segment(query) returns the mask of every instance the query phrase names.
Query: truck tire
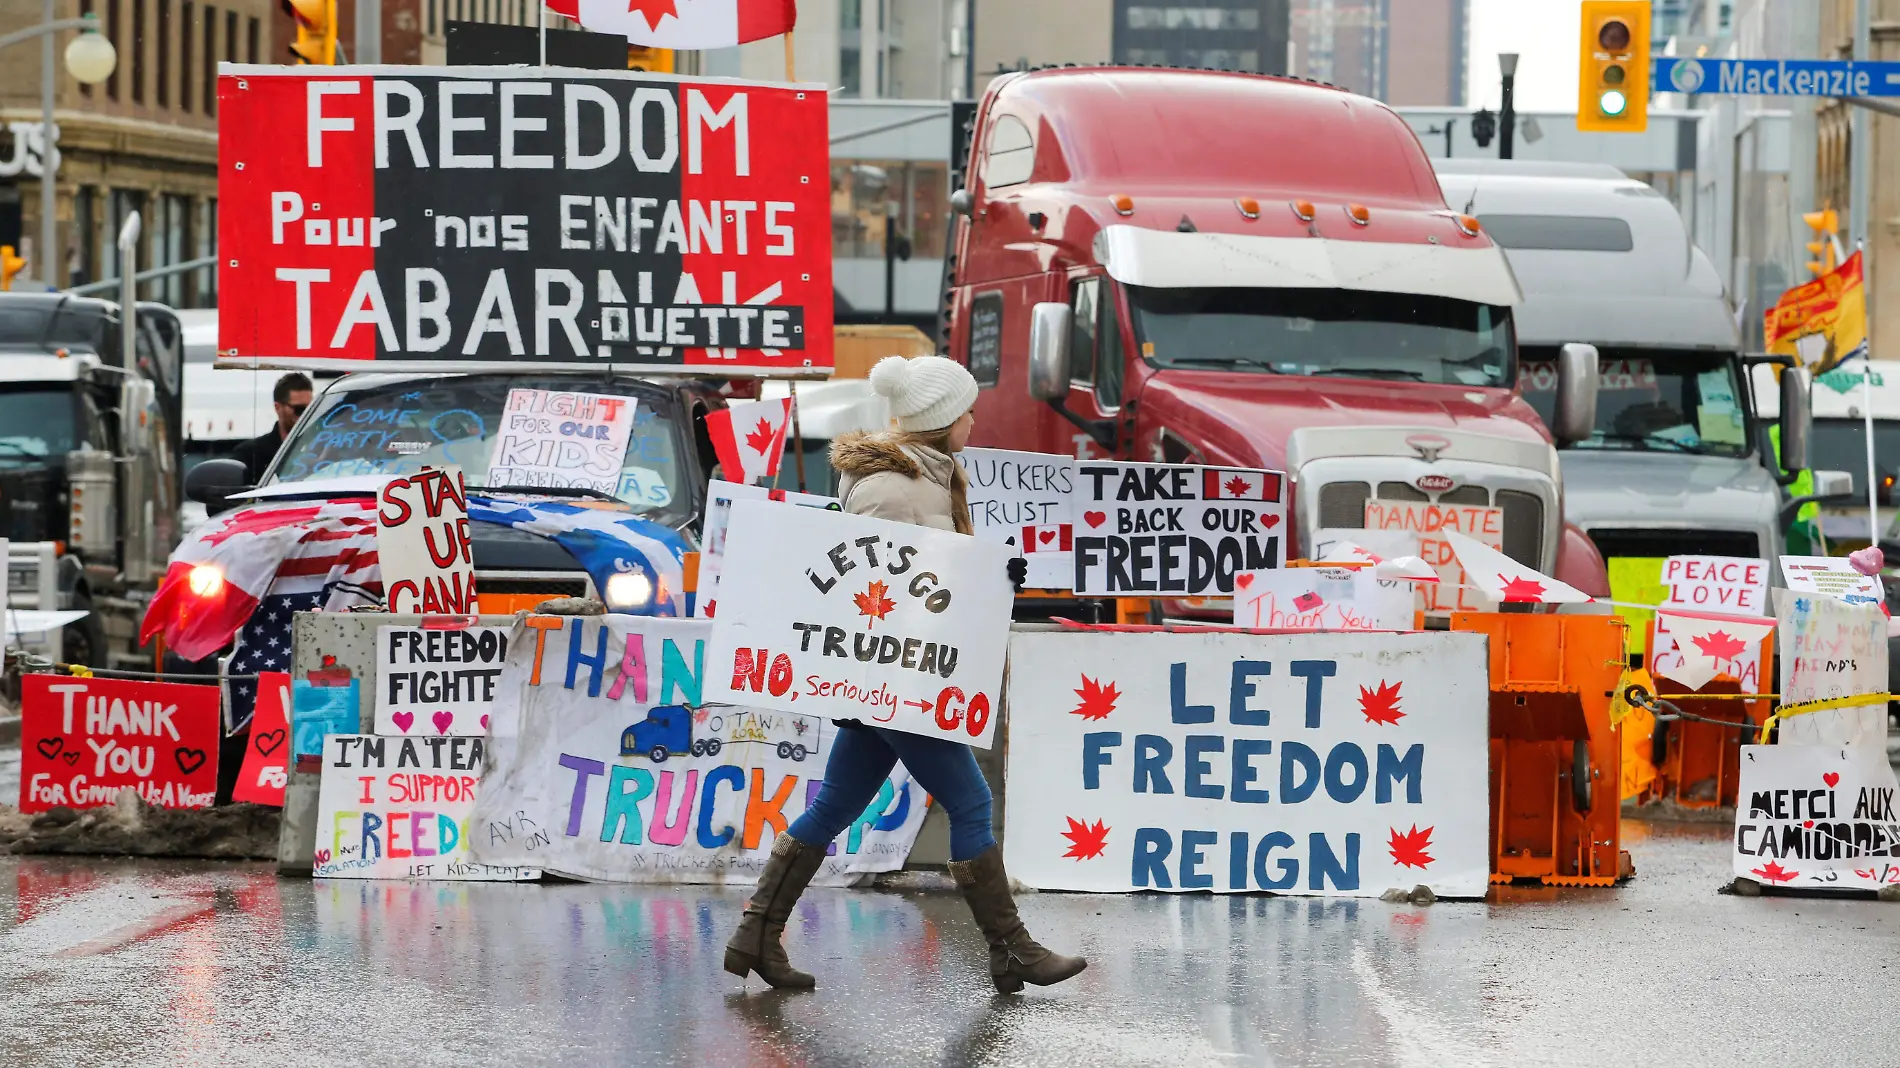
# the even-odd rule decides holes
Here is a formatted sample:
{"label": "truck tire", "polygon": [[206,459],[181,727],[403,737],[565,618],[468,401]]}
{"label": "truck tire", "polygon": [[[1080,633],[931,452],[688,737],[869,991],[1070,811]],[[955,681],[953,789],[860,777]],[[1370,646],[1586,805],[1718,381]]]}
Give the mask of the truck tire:
{"label": "truck tire", "polygon": [[720,751],[723,745],[720,739],[715,738],[706,740],[705,747],[705,754],[708,756],[716,756]]}
{"label": "truck tire", "polygon": [[782,759],[790,759],[792,750],[790,743],[781,741],[776,748],[777,755]]}
{"label": "truck tire", "polygon": [[650,760],[655,763],[664,763],[667,759],[669,755],[668,749],[663,745],[654,745],[648,752]]}
{"label": "truck tire", "polygon": [[1573,754],[1571,774],[1572,782],[1573,806],[1579,814],[1587,813],[1591,810],[1593,798],[1593,788],[1588,741],[1583,739],[1573,741]]}
{"label": "truck tire", "polygon": [[791,752],[791,759],[797,762],[801,762],[807,758],[808,750],[801,744],[793,744]]}
{"label": "truck tire", "polygon": [[696,756],[705,755],[707,743],[704,739],[695,739],[691,744],[690,751],[691,755]]}

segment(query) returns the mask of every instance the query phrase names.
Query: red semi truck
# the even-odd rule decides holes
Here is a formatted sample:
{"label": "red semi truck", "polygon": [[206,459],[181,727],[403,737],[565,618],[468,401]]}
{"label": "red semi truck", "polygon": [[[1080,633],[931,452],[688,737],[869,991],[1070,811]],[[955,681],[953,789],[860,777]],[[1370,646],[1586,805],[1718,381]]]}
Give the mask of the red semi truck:
{"label": "red semi truck", "polygon": [[[1094,458],[1274,468],[1292,478],[1293,558],[1330,532],[1365,527],[1369,512],[1387,516],[1432,505],[1482,509],[1507,555],[1594,594],[1608,595],[1604,564],[1584,533],[1564,523],[1558,455],[1552,437],[1586,437],[1594,421],[1597,355],[1587,346],[1565,346],[1551,430],[1521,397],[1511,308],[1522,296],[1503,254],[1473,219],[1447,207],[1428,159],[1409,127],[1384,104],[1327,86],[1275,77],[1208,71],[1103,66],[1008,73],[992,81],[973,118],[947,283],[950,352],[967,363],[984,388],[977,406],[976,444]],[[1461,607],[1448,593],[1430,608]]]}

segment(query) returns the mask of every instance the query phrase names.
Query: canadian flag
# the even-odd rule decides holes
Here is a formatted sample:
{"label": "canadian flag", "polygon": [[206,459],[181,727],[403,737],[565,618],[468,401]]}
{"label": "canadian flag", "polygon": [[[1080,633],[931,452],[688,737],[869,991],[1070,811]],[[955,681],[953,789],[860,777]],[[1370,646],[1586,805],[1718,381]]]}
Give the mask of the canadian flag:
{"label": "canadian flag", "polygon": [[1693,690],[1699,689],[1717,675],[1724,663],[1733,661],[1758,645],[1775,628],[1772,620],[1699,613],[1659,612],[1668,632],[1674,639],[1683,664],[1671,673],[1673,680]]}
{"label": "canadian flag", "polygon": [[776,476],[784,449],[792,401],[788,398],[730,405],[726,409],[709,412],[705,417],[705,422],[726,480],[748,485]]}
{"label": "canadian flag", "polygon": [[1218,469],[1209,468],[1203,471],[1203,500],[1233,500],[1278,501],[1280,497],[1280,476],[1276,473],[1256,470]]}
{"label": "canadian flag", "polygon": [[721,48],[789,33],[796,24],[795,0],[547,0],[547,9],[576,21],[589,30],[623,36],[634,45],[675,49],[708,49]]}
{"label": "canadian flag", "polygon": [[1021,529],[1022,552],[1029,553],[1040,551],[1073,552],[1072,525],[1065,523],[1052,525],[1024,525]]}
{"label": "canadian flag", "polygon": [[1593,600],[1591,596],[1566,584],[1519,564],[1501,552],[1456,531],[1447,530],[1443,532],[1470,581],[1493,600],[1510,603],[1587,603]]}

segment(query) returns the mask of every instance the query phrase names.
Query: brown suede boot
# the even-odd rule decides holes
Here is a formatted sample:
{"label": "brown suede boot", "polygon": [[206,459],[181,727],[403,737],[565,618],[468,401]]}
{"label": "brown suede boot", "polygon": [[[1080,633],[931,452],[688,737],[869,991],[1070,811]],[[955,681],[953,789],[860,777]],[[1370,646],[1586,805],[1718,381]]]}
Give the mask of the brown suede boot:
{"label": "brown suede boot", "polygon": [[781,832],[776,838],[769,859],[752,896],[746,901],[741,922],[727,946],[723,969],[742,978],[752,971],[772,986],[807,989],[815,987],[815,977],[792,968],[781,938],[792,908],[827,855],[825,845],[812,846]]}
{"label": "brown suede boot", "polygon": [[948,866],[990,948],[990,970],[994,987],[1001,993],[1020,992],[1025,982],[1045,987],[1071,978],[1087,967],[1085,958],[1059,955],[1033,941],[1019,917],[1002,860],[1001,846],[994,846],[970,861],[951,861]]}

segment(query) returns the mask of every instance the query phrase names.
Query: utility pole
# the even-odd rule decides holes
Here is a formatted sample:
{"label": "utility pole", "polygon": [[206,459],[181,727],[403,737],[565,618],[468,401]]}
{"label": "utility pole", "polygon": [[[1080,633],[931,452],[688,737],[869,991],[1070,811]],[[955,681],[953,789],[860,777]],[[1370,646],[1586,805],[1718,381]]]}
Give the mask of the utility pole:
{"label": "utility pole", "polygon": [[1502,100],[1499,124],[1499,158],[1505,160],[1513,159],[1515,126],[1514,89],[1515,74],[1519,57],[1518,53],[1500,53],[1498,58],[1502,77]]}
{"label": "utility pole", "polygon": [[[1869,222],[1872,151],[1871,138],[1871,115],[1866,108],[1855,108],[1851,116],[1850,169],[1850,209],[1851,239],[1854,247],[1864,247],[1870,232]],[[1870,0],[1856,0],[1853,57],[1857,63],[1870,59]]]}
{"label": "utility pole", "polygon": [[[54,165],[55,55],[54,35],[49,33],[42,36],[41,51],[41,82],[42,132],[40,188],[41,248],[33,258],[36,273],[51,289],[61,288],[58,273],[65,259],[57,250],[56,204],[57,182]],[[55,0],[42,0],[42,24],[55,22]]]}
{"label": "utility pole", "polygon": [[381,64],[381,47],[382,29],[381,0],[356,0],[354,53],[352,58],[359,64]]}

